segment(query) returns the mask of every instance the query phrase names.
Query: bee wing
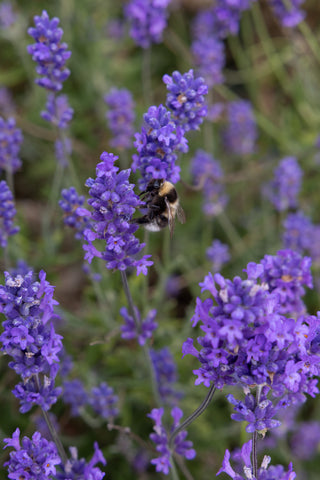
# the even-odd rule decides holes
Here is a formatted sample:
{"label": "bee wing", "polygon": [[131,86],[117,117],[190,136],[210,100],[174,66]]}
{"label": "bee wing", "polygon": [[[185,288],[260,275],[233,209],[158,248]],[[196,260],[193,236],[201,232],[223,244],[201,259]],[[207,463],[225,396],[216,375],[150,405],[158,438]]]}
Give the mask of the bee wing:
{"label": "bee wing", "polygon": [[174,215],[172,212],[172,208],[167,198],[165,196],[165,201],[167,209],[168,215],[168,225],[170,233],[170,237],[172,238],[174,230],[175,223],[174,220]]}
{"label": "bee wing", "polygon": [[178,205],[177,210],[177,215],[178,219],[180,222],[180,223],[184,224],[186,220],[185,212],[184,211],[180,205]]}

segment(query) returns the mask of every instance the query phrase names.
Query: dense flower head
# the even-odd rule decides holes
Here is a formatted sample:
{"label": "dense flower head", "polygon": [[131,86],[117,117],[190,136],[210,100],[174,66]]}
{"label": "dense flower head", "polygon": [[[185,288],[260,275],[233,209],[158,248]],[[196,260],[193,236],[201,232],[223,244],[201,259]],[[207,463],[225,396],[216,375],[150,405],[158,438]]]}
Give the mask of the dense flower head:
{"label": "dense flower head", "polygon": [[295,213],[289,213],[285,219],[283,223],[284,231],[282,239],[284,248],[293,250],[302,253],[306,253],[310,248],[313,241],[313,235],[312,235],[314,227],[310,218],[305,215],[302,211],[299,211]]}
{"label": "dense flower head", "polygon": [[168,14],[167,8],[171,0],[130,0],[124,10],[125,16],[130,25],[130,36],[134,39],[135,43],[143,48],[148,48],[154,43],[161,43],[163,32],[166,27]]}
{"label": "dense flower head", "polygon": [[194,77],[193,71],[192,69],[182,75],[179,71],[173,71],[172,76],[166,75],[163,76],[163,82],[166,84],[168,92],[167,96],[166,105],[172,112],[174,121],[181,126],[184,131],[196,130],[202,122],[207,113],[207,107],[205,103],[205,96],[208,92],[208,88],[202,77]]}
{"label": "dense flower head", "polygon": [[182,393],[176,390],[175,384],[178,378],[177,373],[177,369],[172,355],[168,347],[163,348],[158,350],[154,349],[150,349],[150,354],[157,383],[159,394],[163,402],[172,405],[176,404],[181,397]]}
{"label": "dense flower head", "polygon": [[[306,392],[312,396],[318,392],[317,381],[313,376],[318,372],[320,363],[319,350],[317,341],[318,333],[316,326],[317,321],[315,317],[306,315],[299,315],[300,306],[296,299],[301,293],[298,283],[300,278],[301,284],[310,280],[310,273],[305,270],[304,260],[300,261],[289,261],[288,275],[299,275],[292,284],[294,303],[298,304],[299,310],[295,312],[297,319],[284,317],[282,312],[287,310],[286,301],[289,292],[285,291],[285,301],[281,297],[281,293],[273,283],[274,277],[268,276],[271,259],[266,263],[263,259],[260,264],[249,263],[246,270],[248,277],[245,281],[237,276],[232,280],[226,279],[218,273],[212,276],[210,272],[201,284],[202,290],[209,292],[209,297],[204,300],[197,299],[195,313],[192,319],[194,327],[200,322],[203,333],[197,340],[201,348],[200,353],[193,344],[193,340],[189,338],[183,346],[183,353],[198,357],[201,367],[193,371],[197,377],[195,384],[204,383],[208,388],[211,382],[220,390],[225,385],[240,385],[251,388],[257,385],[267,385],[273,396],[279,398],[278,405],[282,408],[292,402],[304,402]],[[287,253],[284,257],[285,262],[280,261],[283,255],[279,252],[274,258],[275,265],[281,264],[277,271],[281,271],[281,265],[287,261]],[[296,270],[292,270],[295,262]]]}
{"label": "dense flower head", "polygon": [[21,161],[19,157],[19,153],[21,144],[23,140],[23,137],[20,129],[16,127],[16,123],[14,118],[9,118],[6,120],[0,117],[0,170],[5,170],[14,173],[21,167]]}
{"label": "dense flower head", "polygon": [[227,474],[231,478],[235,480],[295,480],[296,475],[292,468],[291,462],[288,467],[288,471],[286,471],[282,465],[277,465],[275,466],[269,465],[271,461],[271,457],[265,456],[257,473],[257,476],[253,476],[253,466],[251,461],[252,445],[252,440],[248,440],[250,441],[242,445],[241,451],[242,467],[240,471],[238,472],[233,469],[230,463],[230,454],[229,450],[226,450],[221,469],[218,471],[217,475],[223,472]]}
{"label": "dense flower head", "polygon": [[288,27],[290,28],[294,27],[304,20],[306,13],[300,7],[304,2],[306,0],[269,0],[274,13],[284,27]]}
{"label": "dense flower head", "polygon": [[78,416],[81,414],[81,410],[84,406],[88,404],[89,397],[85,389],[81,380],[77,379],[71,380],[65,380],[63,383],[63,387],[62,396],[63,400],[66,404],[70,405],[70,412],[72,416]]}
{"label": "dense flower head", "polygon": [[203,211],[208,216],[215,216],[221,213],[224,209],[228,201],[222,181],[224,175],[220,163],[216,160],[208,153],[202,150],[197,150],[191,162],[191,174],[193,178],[193,183],[197,186],[203,188]]}
{"label": "dense flower head", "polygon": [[56,95],[50,92],[47,97],[46,110],[41,112],[42,118],[60,129],[66,129],[72,119],[74,111],[69,105],[68,98],[66,95]]}
{"label": "dense flower head", "polygon": [[212,270],[214,273],[219,272],[223,265],[230,260],[230,254],[228,245],[224,244],[219,240],[214,240],[211,245],[206,251],[206,255],[208,259],[212,262]]}
{"label": "dense flower head", "polygon": [[2,1],[0,5],[0,29],[7,29],[16,22],[17,18],[16,14],[13,10],[13,6],[11,2],[9,1]]}
{"label": "dense flower head", "polygon": [[66,464],[61,466],[62,470],[56,473],[56,480],[100,480],[104,478],[105,474],[100,468],[96,466],[97,463],[101,463],[104,465],[107,463],[104,457],[102,452],[99,447],[96,441],[94,444],[94,453],[91,460],[87,462],[84,458],[78,458],[78,452],[76,447],[70,447],[71,456]]}
{"label": "dense flower head", "polygon": [[122,89],[112,88],[109,93],[105,95],[104,100],[108,106],[108,110],[106,116],[108,121],[108,125],[112,133],[112,137],[109,142],[112,147],[121,148],[123,149],[131,147],[133,139],[133,124],[135,117],[134,108],[134,104],[131,92],[126,89]]}
{"label": "dense flower head", "polygon": [[267,283],[270,292],[275,292],[278,296],[279,305],[277,310],[283,314],[288,314],[297,315],[305,312],[305,306],[302,299],[305,293],[304,285],[312,289],[311,261],[311,257],[303,257],[300,253],[287,249],[278,251],[276,255],[266,255],[261,261],[264,271],[261,277],[262,281]]}
{"label": "dense flower head", "polygon": [[280,162],[274,172],[274,179],[265,186],[264,193],[278,211],[283,211],[292,208],[296,208],[298,205],[298,195],[300,190],[303,173],[295,157],[285,157]]}
{"label": "dense flower head", "polygon": [[139,320],[139,325],[136,325],[135,321],[132,315],[128,311],[126,307],[122,307],[120,311],[125,323],[121,327],[121,337],[126,340],[137,338],[139,345],[143,346],[146,343],[147,339],[151,338],[154,330],[156,329],[158,325],[155,319],[157,312],[154,308],[147,313],[146,319],[141,320],[141,316],[139,311],[136,307],[135,311],[136,315]]}
{"label": "dense flower head", "polygon": [[22,381],[15,388],[13,392],[16,397],[20,399],[21,405],[20,411],[24,413],[29,410],[35,404],[46,410],[54,403],[61,392],[61,388],[55,388],[54,383],[59,367],[59,361],[58,354],[62,347],[61,336],[56,333],[52,322],[58,318],[54,311],[54,307],[57,303],[53,298],[53,288],[46,280],[46,275],[44,271],[39,272],[39,281],[35,280],[31,270],[26,276],[18,275],[14,277],[5,271],[5,285],[0,286],[0,312],[4,314],[6,319],[3,323],[4,330],[0,337],[2,344],[2,351],[13,359],[9,362],[9,367],[14,369],[18,375],[22,376]]}
{"label": "dense flower head", "polygon": [[231,152],[238,155],[254,154],[257,135],[257,127],[251,103],[245,100],[238,100],[229,103],[227,108],[228,116],[228,123],[224,135],[224,143],[227,149]]}
{"label": "dense flower head", "polygon": [[83,212],[83,206],[85,202],[85,198],[83,195],[79,195],[74,187],[70,187],[69,189],[63,189],[61,193],[61,197],[62,197],[59,201],[59,205],[64,212],[64,216],[63,220],[65,225],[69,226],[70,228],[74,229],[75,233],[75,238],[79,240],[83,239],[84,230],[89,227],[90,219],[89,215]]}
{"label": "dense flower head", "polygon": [[197,73],[203,77],[206,83],[210,88],[215,85],[223,83],[224,77],[222,72],[226,62],[225,53],[225,47],[223,41],[211,34],[207,35],[200,35],[193,40],[191,47],[191,49]]}
{"label": "dense flower head", "polygon": [[[154,422],[154,433],[150,434],[150,438],[156,445],[156,449],[160,454],[160,456],[150,461],[155,467],[157,472],[161,472],[167,475],[171,467],[170,457],[171,453],[168,442],[169,442],[169,436],[165,428],[162,423],[162,417],[164,413],[164,408],[159,408],[157,409],[153,409],[148,415]],[[196,455],[193,445],[191,441],[185,440],[187,435],[187,431],[181,431],[174,439],[174,443],[171,449],[176,453],[183,456],[187,459],[193,459]],[[179,426],[180,420],[183,414],[182,410],[175,406],[171,411],[171,415],[173,419],[173,424],[170,431],[174,431]]]}
{"label": "dense flower head", "polygon": [[16,210],[14,204],[14,199],[12,193],[7,184],[3,179],[0,183],[0,246],[4,249],[7,245],[8,241],[8,237],[14,235],[19,231],[19,227],[15,226],[13,222],[14,217],[16,214]]}
{"label": "dense flower head", "polygon": [[[96,168],[97,179],[88,178],[86,184],[89,188],[90,198],[87,203],[93,208],[92,212],[82,210],[83,215],[90,215],[90,227],[83,232],[87,243],[84,247],[86,251],[86,258],[90,263],[93,257],[103,258],[108,269],[124,270],[131,266],[137,268],[137,273],[147,273],[147,267],[153,263],[148,260],[151,255],[146,255],[139,259],[136,257],[145,245],[140,243],[134,234],[138,226],[131,222],[132,216],[136,209],[143,204],[133,190],[134,185],[129,183],[130,169],[120,171],[114,164],[118,157],[103,151],[101,161]],[[96,240],[104,240],[104,251],[99,250],[92,244]]]}
{"label": "dense flower head", "polygon": [[15,448],[10,453],[9,461],[4,463],[8,470],[8,479],[39,480],[46,480],[56,473],[56,465],[60,465],[61,461],[54,443],[43,438],[39,432],[35,432],[30,440],[26,435],[20,442],[20,431],[18,427],[10,438],[5,438],[4,441],[6,444],[4,448],[9,447]]}
{"label": "dense flower head", "polygon": [[132,168],[135,173],[138,170],[142,177],[138,182],[140,190],[144,190],[151,179],[166,179],[174,184],[178,182],[180,178],[180,167],[176,165],[177,157],[177,150],[187,152],[187,142],[183,134],[183,130],[175,124],[170,111],[162,105],[157,106],[151,106],[146,114],[144,114],[144,126],[142,126],[141,133],[135,133],[136,141],[133,143],[139,153],[133,155],[133,159]]}
{"label": "dense flower head", "polygon": [[119,410],[117,407],[118,400],[118,396],[114,394],[113,388],[109,386],[106,382],[102,382],[97,387],[93,387],[89,395],[89,404],[92,408],[95,413],[105,419],[111,420],[119,414]]}
{"label": "dense flower head", "polygon": [[67,43],[61,42],[63,31],[58,25],[60,21],[55,17],[50,19],[45,9],[40,16],[34,16],[35,27],[28,29],[28,34],[34,38],[35,43],[27,47],[27,50],[37,64],[36,72],[41,77],[34,80],[38,85],[50,91],[55,92],[61,90],[63,82],[69,77],[70,73],[69,69],[64,66],[71,53],[68,49]]}

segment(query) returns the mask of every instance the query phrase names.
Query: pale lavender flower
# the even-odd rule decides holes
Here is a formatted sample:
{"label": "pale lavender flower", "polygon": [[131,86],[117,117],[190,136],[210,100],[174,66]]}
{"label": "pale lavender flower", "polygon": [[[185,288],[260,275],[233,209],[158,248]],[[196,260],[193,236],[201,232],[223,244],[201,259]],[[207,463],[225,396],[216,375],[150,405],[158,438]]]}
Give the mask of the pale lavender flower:
{"label": "pale lavender flower", "polygon": [[134,105],[131,92],[126,89],[122,89],[112,88],[108,94],[104,96],[104,100],[108,106],[108,110],[106,116],[108,121],[108,125],[112,133],[112,137],[109,143],[113,147],[123,149],[131,147],[133,142],[133,123],[135,118]]}
{"label": "pale lavender flower", "polygon": [[290,446],[295,459],[296,458],[302,460],[309,460],[317,455],[320,443],[320,425],[319,421],[307,421],[303,422],[294,424],[294,431],[290,439]]}
{"label": "pale lavender flower", "polygon": [[56,479],[59,480],[102,480],[106,474],[100,470],[100,468],[95,465],[98,463],[102,463],[104,466],[107,463],[105,459],[101,450],[100,450],[97,441],[94,444],[94,453],[91,460],[87,462],[84,458],[78,458],[78,451],[76,447],[70,447],[71,456],[68,461],[65,465],[61,465],[61,471],[56,472]]}
{"label": "pale lavender flower", "polygon": [[158,325],[155,319],[157,312],[155,309],[149,311],[145,319],[141,320],[140,313],[136,307],[135,311],[136,315],[139,320],[139,325],[136,325],[133,316],[129,314],[129,313],[126,307],[122,307],[120,311],[125,323],[121,327],[121,337],[126,340],[137,338],[139,345],[143,346],[146,343],[147,339],[151,338],[154,330],[156,329]]}
{"label": "pale lavender flower", "polygon": [[4,29],[5,30],[12,26],[16,21],[17,20],[17,16],[13,9],[12,3],[9,1],[2,1],[0,5],[0,29]]}
{"label": "pale lavender flower", "polygon": [[241,100],[237,101],[229,102],[227,109],[228,113],[228,122],[227,127],[224,133],[224,144],[227,149],[234,154],[239,155],[245,155],[254,153],[257,137],[257,127],[251,103],[248,101]]}
{"label": "pale lavender flower", "polygon": [[74,187],[70,187],[69,189],[63,189],[61,193],[61,197],[62,197],[59,201],[59,205],[64,212],[64,219],[63,217],[64,224],[71,228],[75,231],[75,238],[81,241],[84,237],[84,230],[89,227],[90,221],[90,215],[86,214],[83,214],[83,207],[85,202],[85,198],[83,195],[79,195]]}
{"label": "pale lavender flower", "polygon": [[77,379],[67,380],[63,382],[63,387],[62,396],[63,400],[66,404],[70,405],[71,409],[70,412],[72,416],[78,416],[81,414],[81,410],[84,406],[88,404],[89,397],[85,389],[81,380]]}
{"label": "pale lavender flower", "polygon": [[274,179],[267,184],[264,188],[263,193],[271,202],[278,211],[283,211],[292,208],[296,208],[298,205],[298,196],[300,191],[303,173],[303,172],[295,157],[285,157],[280,162],[274,173]]}
{"label": "pale lavender flower", "polygon": [[0,169],[8,171],[14,173],[21,167],[21,161],[19,157],[19,153],[21,144],[23,140],[23,137],[20,129],[16,127],[16,123],[14,118],[9,118],[7,121],[0,116]]}
{"label": "pale lavender flower", "polygon": [[228,245],[224,244],[219,240],[214,240],[211,245],[206,251],[206,255],[208,259],[212,262],[212,271],[215,273],[221,270],[222,266],[230,260],[230,256],[229,249]]}
{"label": "pale lavender flower", "polygon": [[159,394],[163,402],[167,404],[172,405],[176,404],[178,400],[182,398],[182,393],[176,390],[175,384],[177,381],[177,369],[172,355],[168,347],[163,348],[158,350],[150,349],[150,354],[157,383]]}
{"label": "pale lavender flower", "polygon": [[166,27],[168,14],[167,8],[171,0],[130,0],[128,4],[126,5],[124,10],[125,16],[130,25],[130,36],[134,39],[135,43],[143,48],[148,48],[154,43],[161,43],[163,32]]}
{"label": "pale lavender flower", "polygon": [[102,382],[97,387],[93,387],[89,395],[88,403],[91,406],[95,413],[105,419],[110,421],[119,414],[119,410],[117,406],[118,400],[118,396],[114,394],[113,388],[109,386],[106,382]]}
{"label": "pale lavender flower", "polygon": [[269,0],[274,13],[278,18],[283,26],[290,28],[294,27],[304,20],[306,13],[300,7],[304,2],[306,0]]}
{"label": "pale lavender flower", "polygon": [[5,87],[0,87],[0,114],[4,114],[5,116],[9,116],[15,112],[15,107],[11,93],[9,89]]}
{"label": "pale lavender flower", "polygon": [[69,157],[72,152],[72,141],[69,137],[64,137],[55,141],[55,155],[58,161],[63,167],[67,166],[69,161]]}
{"label": "pale lavender flower", "polygon": [[72,119],[74,110],[69,106],[68,99],[67,95],[58,95],[58,96],[53,93],[48,93],[47,99],[46,110],[41,112],[42,118],[49,122],[53,125],[60,129],[67,129],[68,125]]}
{"label": "pale lavender flower", "polygon": [[0,183],[0,246],[4,249],[7,245],[9,236],[15,235],[19,231],[19,227],[14,225],[13,220],[16,214],[16,210],[14,204],[14,199],[12,193],[7,184],[3,179]]}
{"label": "pale lavender flower", "polygon": [[284,248],[289,249],[296,251],[300,253],[305,253],[309,251],[311,247],[314,242],[313,236],[314,230],[314,226],[310,218],[305,215],[302,211],[299,211],[295,213],[289,213],[285,219],[283,223],[284,228],[284,232],[282,238]]}
{"label": "pale lavender flower", "polygon": [[207,35],[201,35],[194,39],[191,46],[191,49],[197,73],[202,77],[203,77],[207,85],[211,88],[215,85],[223,83],[224,77],[222,72],[225,65],[225,47],[223,41],[211,34]]}

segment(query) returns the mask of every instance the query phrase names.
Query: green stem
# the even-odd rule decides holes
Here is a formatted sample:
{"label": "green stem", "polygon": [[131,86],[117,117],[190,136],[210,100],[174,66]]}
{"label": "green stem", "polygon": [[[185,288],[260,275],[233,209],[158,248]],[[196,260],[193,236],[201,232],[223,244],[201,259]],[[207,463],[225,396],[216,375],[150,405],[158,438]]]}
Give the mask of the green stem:
{"label": "green stem", "polygon": [[[253,434],[252,451],[252,456],[253,474],[254,478],[257,478],[258,467],[257,456],[257,448],[258,432],[255,430]],[[262,389],[262,386],[258,385],[257,387],[256,396],[256,406],[258,406],[260,402],[261,393]]]}
{"label": "green stem", "polygon": [[147,105],[152,105],[152,101],[153,97],[152,92],[151,69],[151,46],[149,47],[144,49],[143,52],[143,57],[142,80],[143,90],[144,96],[144,100]]}

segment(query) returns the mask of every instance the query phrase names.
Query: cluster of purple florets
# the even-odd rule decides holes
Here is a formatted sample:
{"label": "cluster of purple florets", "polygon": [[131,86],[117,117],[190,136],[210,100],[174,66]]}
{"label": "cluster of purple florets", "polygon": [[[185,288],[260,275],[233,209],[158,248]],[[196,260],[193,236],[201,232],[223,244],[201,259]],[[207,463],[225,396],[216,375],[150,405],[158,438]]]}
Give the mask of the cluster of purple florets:
{"label": "cluster of purple florets", "polygon": [[157,328],[158,324],[155,319],[157,312],[155,309],[150,310],[147,314],[146,318],[142,320],[141,319],[140,313],[136,307],[135,311],[136,315],[139,321],[139,325],[136,325],[135,321],[132,315],[130,315],[126,307],[121,307],[120,312],[124,320],[124,323],[121,327],[121,337],[124,339],[129,340],[137,338],[139,345],[142,346],[146,343],[147,339],[151,338],[154,331]]}
{"label": "cluster of purple florets", "polygon": [[188,72],[182,75],[180,72],[176,71],[173,72],[172,76],[164,75],[163,81],[166,85],[169,92],[167,95],[166,105],[172,112],[174,121],[186,132],[190,130],[196,130],[203,121],[204,118],[207,114],[207,107],[205,103],[205,96],[208,92],[208,87],[205,83],[203,77],[194,77],[193,70],[189,70]]}
{"label": "cluster of purple florets", "polygon": [[14,235],[19,231],[19,227],[14,225],[14,218],[16,214],[16,210],[14,204],[14,200],[13,195],[6,182],[3,179],[0,183],[0,245],[3,249],[7,246],[8,242],[8,237]]}
{"label": "cluster of purple florets", "polygon": [[29,28],[27,33],[35,39],[35,44],[27,46],[28,52],[37,63],[37,67],[36,71],[40,78],[36,79],[36,83],[40,86],[50,91],[56,92],[62,89],[63,82],[69,77],[70,73],[69,69],[65,67],[65,63],[69,58],[71,54],[66,43],[60,41],[64,31],[58,26],[60,22],[56,17],[50,19],[46,11],[43,11],[41,16],[34,16],[35,27]]}
{"label": "cluster of purple florets", "polygon": [[232,153],[238,155],[245,155],[254,153],[257,137],[257,127],[251,103],[249,101],[242,100],[238,101],[234,101],[229,103],[227,107],[227,126],[224,133],[224,139],[225,147]]}
{"label": "cluster of purple florets", "polygon": [[221,213],[224,209],[228,201],[223,182],[224,173],[223,172],[219,162],[212,157],[212,155],[202,150],[197,150],[195,155],[192,160],[191,165],[191,173],[194,185],[202,190],[203,194],[203,211],[208,216],[215,216]]}
{"label": "cluster of purple florets", "polygon": [[139,153],[133,155],[133,159],[132,168],[134,172],[138,170],[142,177],[138,183],[141,190],[145,189],[148,183],[152,179],[165,179],[173,183],[177,183],[180,178],[180,167],[176,164],[178,151],[187,152],[187,142],[183,134],[183,130],[175,122],[170,111],[162,105],[157,106],[151,106],[146,114],[144,114],[144,125],[139,133],[135,134],[136,141],[133,143]]}
{"label": "cluster of purple florets", "polygon": [[274,172],[274,179],[265,186],[264,193],[278,211],[284,211],[290,208],[298,208],[298,195],[300,191],[303,173],[295,157],[285,157],[280,162]]}
{"label": "cluster of purple florets", "polygon": [[60,95],[56,96],[55,94],[49,93],[47,99],[46,110],[41,113],[42,118],[58,128],[63,130],[67,128],[73,116],[73,109],[69,106],[68,99],[67,95]]}
{"label": "cluster of purple florets", "polygon": [[120,89],[114,88],[103,98],[109,108],[106,115],[109,127],[112,133],[112,137],[109,142],[112,147],[123,149],[131,147],[134,132],[133,127],[133,123],[135,118],[134,105],[131,92],[126,89]]}
{"label": "cluster of purple florets", "polygon": [[0,170],[3,170],[14,173],[21,167],[21,161],[19,157],[19,153],[21,144],[23,140],[23,137],[20,129],[16,127],[16,123],[13,117],[6,120],[0,117]]}
{"label": "cluster of purple florets", "polygon": [[[169,436],[162,422],[162,417],[164,413],[164,408],[159,408],[157,409],[153,409],[148,415],[154,422],[154,433],[150,434],[150,438],[156,445],[156,449],[160,455],[156,458],[151,460],[151,462],[155,467],[157,472],[161,472],[165,474],[168,474],[171,467],[171,451],[168,444],[169,442]],[[172,448],[176,453],[188,459],[193,459],[196,454],[191,441],[185,440],[187,433],[186,431],[181,431],[174,439],[174,444]],[[174,407],[171,411],[171,415],[173,419],[172,431],[177,428],[183,413],[178,407]]]}
{"label": "cluster of purple florets", "polygon": [[177,373],[177,368],[172,355],[168,347],[165,347],[160,349],[150,349],[150,354],[157,383],[159,395],[163,403],[171,405],[177,404],[177,401],[181,399],[182,393],[178,391],[175,384],[176,384],[178,378]]}
{"label": "cluster of purple florets", "polygon": [[216,273],[220,271],[224,264],[228,262],[231,257],[228,245],[224,244],[219,240],[214,240],[211,245],[206,251],[206,255],[212,264],[212,272]]}
{"label": "cluster of purple florets", "polygon": [[304,20],[306,14],[300,7],[304,2],[306,0],[288,0],[290,1],[282,0],[270,0],[270,4],[275,14],[279,19],[282,25],[285,27],[291,28],[294,27]]}
{"label": "cluster of purple florets", "polygon": [[208,291],[210,295],[205,301],[198,298],[193,320],[193,327],[200,322],[204,335],[198,338],[198,342],[201,347],[200,353],[195,347],[191,338],[186,341],[183,348],[184,355],[189,353],[197,357],[201,366],[193,372],[197,375],[196,384],[204,383],[208,387],[212,381],[218,390],[227,385],[242,385],[247,391],[255,386],[267,386],[272,396],[277,399],[277,405],[281,408],[292,403],[305,401],[305,393],[314,396],[318,391],[316,377],[319,373],[320,361],[318,342],[318,317],[304,314],[301,297],[305,292],[303,285],[311,287],[310,259],[288,250],[279,252],[275,257],[267,256],[258,264],[250,263],[246,270],[248,277],[245,281],[238,276],[232,280],[224,279],[220,274],[208,275],[201,284],[202,291]]}
{"label": "cluster of purple florets", "polygon": [[54,382],[59,369],[59,360],[58,355],[62,347],[61,338],[54,330],[53,321],[58,318],[54,311],[54,307],[57,303],[53,298],[53,288],[46,280],[46,274],[42,270],[39,274],[39,280],[35,280],[32,270],[27,275],[14,277],[5,271],[5,285],[0,286],[0,311],[5,315],[6,319],[3,323],[4,330],[0,337],[2,344],[2,350],[13,359],[8,363],[22,379],[13,390],[14,395],[20,400],[20,411],[24,413],[30,410],[33,405],[39,405],[43,410],[48,410],[57,399],[61,392],[61,388],[55,387]]}
{"label": "cluster of purple florets", "polygon": [[130,25],[130,34],[136,44],[145,49],[149,47],[154,43],[159,43],[162,39],[164,29],[166,28],[168,15],[167,8],[171,0],[130,0],[128,4],[125,6],[124,13]]}
{"label": "cluster of purple florets", "polygon": [[86,228],[88,228],[90,223],[89,216],[83,207],[85,203],[85,198],[83,195],[79,195],[74,187],[70,187],[69,189],[63,189],[61,193],[61,197],[62,197],[59,201],[59,205],[64,212],[64,224],[71,228],[75,231],[75,238],[79,240],[83,239],[84,232]]}
{"label": "cluster of purple florets", "polygon": [[[138,274],[147,272],[147,267],[151,265],[150,255],[146,255],[139,259],[138,255],[144,246],[134,235],[138,226],[131,222],[132,216],[135,211],[142,203],[133,190],[134,185],[129,183],[130,169],[118,172],[119,168],[113,164],[119,158],[104,151],[100,157],[101,161],[96,168],[97,179],[89,178],[86,183],[90,190],[88,203],[92,208],[92,212],[83,210],[83,215],[90,215],[90,227],[83,232],[86,242],[84,246],[86,253],[85,257],[90,263],[93,257],[103,258],[108,269],[125,270],[130,267],[135,267]],[[98,250],[94,244],[95,240],[103,240],[104,251]]]}

